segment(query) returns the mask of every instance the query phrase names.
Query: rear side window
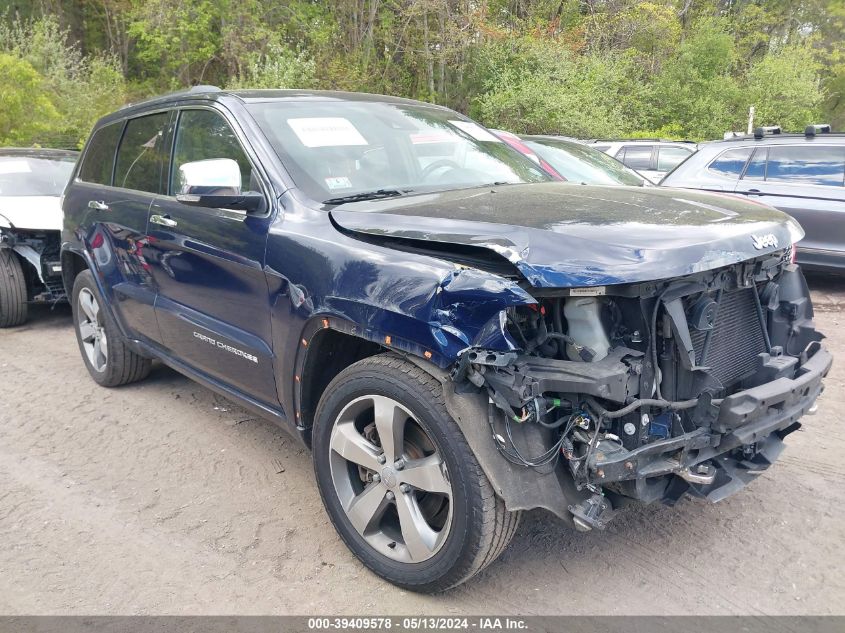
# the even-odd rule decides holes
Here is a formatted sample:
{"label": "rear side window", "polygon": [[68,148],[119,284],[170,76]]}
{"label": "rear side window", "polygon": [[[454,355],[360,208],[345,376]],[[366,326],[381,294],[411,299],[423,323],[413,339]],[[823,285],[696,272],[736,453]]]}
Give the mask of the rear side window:
{"label": "rear side window", "polygon": [[622,148],[616,157],[628,167],[638,170],[647,170],[651,168],[651,158],[653,146],[649,145],[629,145]]}
{"label": "rear side window", "polygon": [[708,166],[708,170],[719,175],[738,179],[742,173],[742,171],[754,148],[737,148],[723,152]]}
{"label": "rear side window", "polygon": [[115,153],[123,127],[123,122],[111,124],[101,128],[94,133],[88,145],[78,176],[82,181],[104,185],[111,185]]}
{"label": "rear side window", "polygon": [[795,183],[813,185],[842,186],[845,179],[845,147],[821,146],[808,145],[799,146],[777,146],[769,148],[769,153],[766,174],[766,181]]}
{"label": "rear side window", "polygon": [[685,148],[668,146],[663,147],[658,147],[658,152],[657,171],[666,172],[671,171],[691,154],[691,151]]}
{"label": "rear side window", "polygon": [[163,174],[166,174],[169,163],[169,152],[165,142],[170,115],[168,112],[133,119],[128,122],[118,152],[113,186],[154,193],[163,193]]}

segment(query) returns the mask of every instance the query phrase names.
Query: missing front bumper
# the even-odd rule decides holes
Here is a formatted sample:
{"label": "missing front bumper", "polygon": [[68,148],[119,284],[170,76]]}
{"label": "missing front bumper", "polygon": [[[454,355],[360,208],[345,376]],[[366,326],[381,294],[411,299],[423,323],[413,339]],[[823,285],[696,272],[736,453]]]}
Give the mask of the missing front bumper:
{"label": "missing front bumper", "polygon": [[[617,488],[623,495],[646,501],[665,500],[672,502],[687,490],[714,501],[721,500],[740,489],[774,462],[782,450],[784,437],[801,426],[798,420],[812,409],[817,398],[823,390],[822,380],[828,373],[832,364],[832,355],[824,348],[816,344],[813,354],[802,363],[795,378],[782,378],[729,396],[723,400],[718,408],[718,415],[711,424],[682,435],[654,442],[630,451],[613,442],[600,441],[588,465],[594,483]],[[702,464],[714,466],[715,472],[699,473],[696,467]],[[665,475],[679,475],[676,482],[667,481]],[[659,486],[656,478],[664,478]]]}

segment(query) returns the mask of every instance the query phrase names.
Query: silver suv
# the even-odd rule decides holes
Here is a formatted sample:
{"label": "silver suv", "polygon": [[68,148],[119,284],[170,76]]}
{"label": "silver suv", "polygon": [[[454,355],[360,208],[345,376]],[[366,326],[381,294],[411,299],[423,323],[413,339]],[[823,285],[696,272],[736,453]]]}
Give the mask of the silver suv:
{"label": "silver suv", "polygon": [[666,186],[736,193],[772,206],[789,214],[799,221],[806,234],[796,247],[797,261],[805,268],[840,272],[845,270],[845,134],[831,134],[828,126],[809,126],[803,134],[782,134],[779,128],[760,128],[752,135],[704,144],[696,155],[666,177],[660,184]]}
{"label": "silver suv", "polygon": [[615,158],[630,168],[635,170],[654,183],[658,183],[663,177],[696,151],[698,147],[695,143],[687,141],[670,141],[654,139],[633,139],[629,140],[594,140],[587,143],[593,147]]}

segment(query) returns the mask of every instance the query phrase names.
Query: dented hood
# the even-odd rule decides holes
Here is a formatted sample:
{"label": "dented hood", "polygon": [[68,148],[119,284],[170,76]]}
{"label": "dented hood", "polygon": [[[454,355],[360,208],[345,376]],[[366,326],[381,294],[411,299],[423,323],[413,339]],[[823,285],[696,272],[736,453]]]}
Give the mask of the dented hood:
{"label": "dented hood", "polygon": [[387,247],[412,240],[424,249],[427,243],[436,243],[441,253],[445,245],[468,246],[508,260],[534,287],[561,288],[639,282],[670,278],[729,265],[789,246],[804,235],[794,219],[768,206],[751,202],[734,196],[665,188],[587,186],[570,183],[539,183],[414,195],[402,198],[346,204],[329,210],[334,221],[342,230],[374,240]]}

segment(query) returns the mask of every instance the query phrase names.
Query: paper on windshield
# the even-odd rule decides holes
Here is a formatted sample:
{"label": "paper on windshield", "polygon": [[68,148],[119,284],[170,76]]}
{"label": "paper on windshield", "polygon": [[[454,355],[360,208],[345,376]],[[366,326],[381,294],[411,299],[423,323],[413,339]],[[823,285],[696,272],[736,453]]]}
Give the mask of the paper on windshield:
{"label": "paper on windshield", "polygon": [[471,121],[457,120],[451,120],[448,122],[469,135],[473,138],[479,141],[496,142],[502,142],[500,139],[479,125]]}
{"label": "paper on windshield", "polygon": [[300,118],[288,119],[288,124],[303,144],[308,147],[368,145],[366,140],[348,119],[340,117],[316,117],[312,118]]}
{"label": "paper on windshield", "polygon": [[0,162],[0,174],[30,173],[32,171],[28,161],[24,160],[5,160]]}

